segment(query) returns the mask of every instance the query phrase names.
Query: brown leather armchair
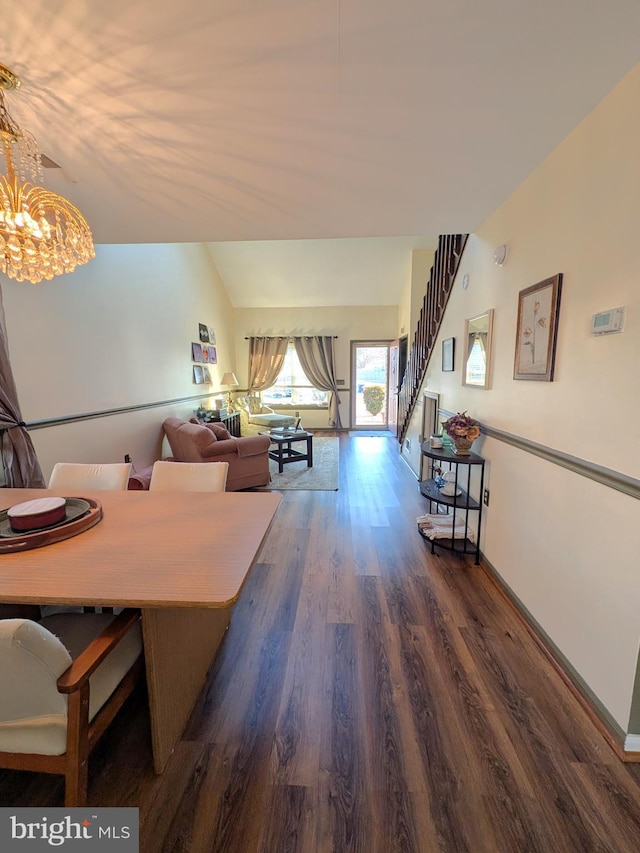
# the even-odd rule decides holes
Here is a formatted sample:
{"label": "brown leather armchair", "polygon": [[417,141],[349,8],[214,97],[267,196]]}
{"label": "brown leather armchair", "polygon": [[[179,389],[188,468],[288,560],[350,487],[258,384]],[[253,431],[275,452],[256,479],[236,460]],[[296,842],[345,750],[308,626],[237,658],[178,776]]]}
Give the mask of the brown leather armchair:
{"label": "brown leather armchair", "polygon": [[199,424],[177,418],[167,418],[162,425],[171,449],[173,460],[180,462],[229,462],[226,490],[231,491],[252,487],[267,485],[270,481],[268,452],[270,444],[270,437],[258,435],[234,439],[222,425],[217,423]]}

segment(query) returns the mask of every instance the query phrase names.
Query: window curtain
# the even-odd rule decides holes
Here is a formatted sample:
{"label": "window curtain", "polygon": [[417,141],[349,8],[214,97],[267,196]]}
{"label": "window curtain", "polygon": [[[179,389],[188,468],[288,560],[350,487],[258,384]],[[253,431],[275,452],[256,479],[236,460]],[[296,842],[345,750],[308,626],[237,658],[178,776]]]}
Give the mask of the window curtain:
{"label": "window curtain", "polygon": [[249,372],[248,393],[258,392],[270,387],[274,384],[282,368],[288,344],[288,338],[264,337],[249,337]]}
{"label": "window curtain", "polygon": [[329,426],[338,429],[342,429],[339,407],[340,401],[338,395],[335,373],[334,340],[332,336],[313,336],[311,337],[294,337],[293,340],[300,363],[309,381],[318,389],[330,392],[329,403]]}
{"label": "window curtain", "polygon": [[9,357],[4,311],[0,292],[0,448],[4,472],[5,486],[12,488],[43,488],[45,484],[41,469],[30,437],[28,433],[20,411],[16,387]]}

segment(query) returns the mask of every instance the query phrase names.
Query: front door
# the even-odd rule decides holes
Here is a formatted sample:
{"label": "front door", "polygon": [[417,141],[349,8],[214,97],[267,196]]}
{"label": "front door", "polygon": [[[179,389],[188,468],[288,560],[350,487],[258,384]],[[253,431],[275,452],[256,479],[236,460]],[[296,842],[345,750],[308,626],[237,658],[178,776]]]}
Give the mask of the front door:
{"label": "front door", "polygon": [[399,391],[399,341],[395,340],[389,344],[388,359],[389,363],[388,376],[387,398],[388,402],[388,429],[397,434],[398,393]]}
{"label": "front door", "polygon": [[352,341],[351,378],[351,423],[353,429],[380,429],[384,430],[388,429],[389,341]]}

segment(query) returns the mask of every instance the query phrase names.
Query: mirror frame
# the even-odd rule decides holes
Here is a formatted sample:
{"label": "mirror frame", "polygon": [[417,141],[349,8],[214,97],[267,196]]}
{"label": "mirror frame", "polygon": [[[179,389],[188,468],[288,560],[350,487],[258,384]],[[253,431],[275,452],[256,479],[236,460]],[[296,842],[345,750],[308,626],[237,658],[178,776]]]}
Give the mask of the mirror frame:
{"label": "mirror frame", "polygon": [[[489,309],[465,320],[464,343],[464,357],[462,367],[462,384],[465,386],[481,388],[486,390],[490,387],[492,358],[492,343],[493,321],[494,309]],[[487,325],[486,364],[484,379],[482,382],[476,381],[469,381],[467,377],[467,367],[471,350],[469,341],[471,325],[486,317]]]}

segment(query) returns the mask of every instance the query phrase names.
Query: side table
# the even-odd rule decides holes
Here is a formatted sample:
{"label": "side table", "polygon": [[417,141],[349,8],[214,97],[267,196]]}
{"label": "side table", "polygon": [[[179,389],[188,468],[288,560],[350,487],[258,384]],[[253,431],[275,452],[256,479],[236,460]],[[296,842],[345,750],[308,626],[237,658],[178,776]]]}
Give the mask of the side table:
{"label": "side table", "polygon": [[[434,449],[426,441],[421,445],[421,453],[430,459],[431,477],[420,482],[420,492],[429,501],[429,513],[435,508],[435,512],[442,515],[442,523],[445,528],[450,527],[451,534],[449,538],[431,538],[420,529],[421,535],[430,542],[432,554],[435,546],[463,554],[471,553],[475,555],[475,563],[480,564],[480,540],[482,517],[482,502],[485,459],[473,452],[467,455],[457,454],[446,448]],[[443,466],[454,475],[452,479],[453,495],[442,494],[435,477],[436,470],[443,470]],[[480,471],[478,500],[471,495],[471,474],[473,467]],[[469,522],[471,513],[477,517],[477,530],[475,544],[463,534],[469,530]],[[458,521],[462,527],[463,535],[458,535]]]}
{"label": "side table", "polygon": [[240,412],[229,412],[228,414],[221,417],[221,421],[232,436],[237,438],[241,437],[241,429]]}
{"label": "side table", "polygon": [[240,412],[229,412],[226,414],[221,416],[219,420],[209,417],[196,417],[199,423],[206,425],[208,423],[220,423],[224,425],[232,437],[239,438],[241,437],[241,425]]}

